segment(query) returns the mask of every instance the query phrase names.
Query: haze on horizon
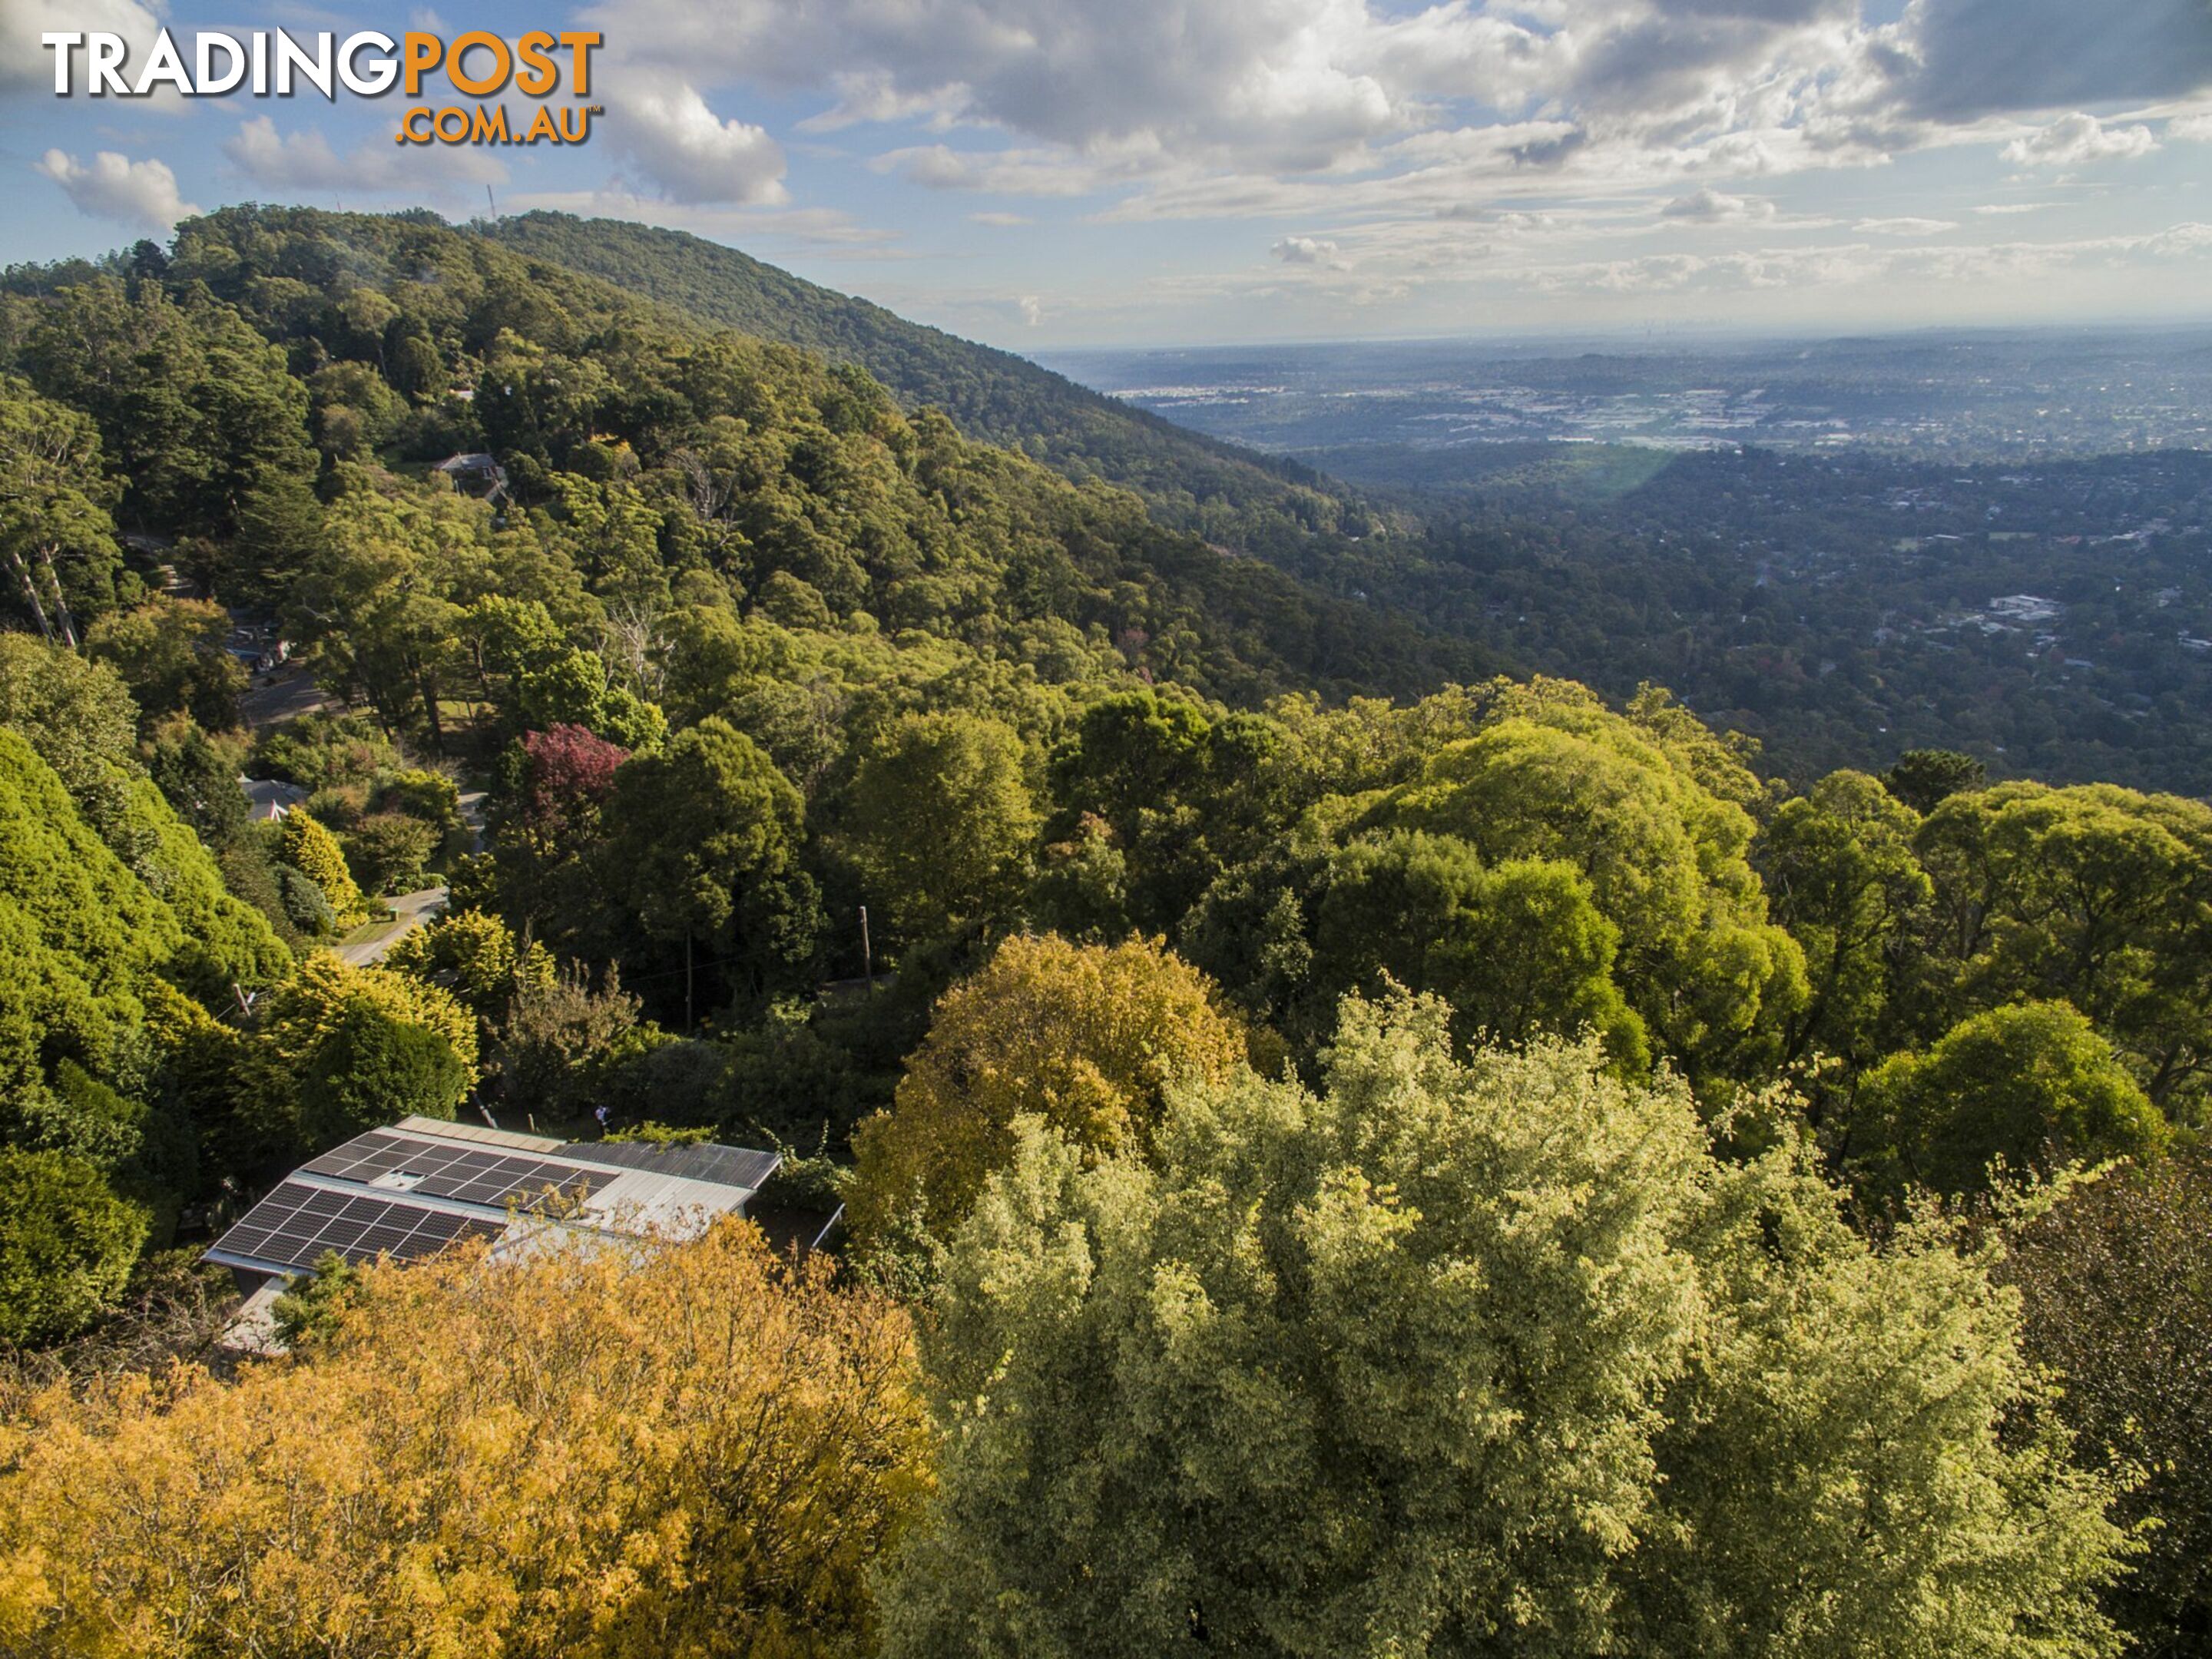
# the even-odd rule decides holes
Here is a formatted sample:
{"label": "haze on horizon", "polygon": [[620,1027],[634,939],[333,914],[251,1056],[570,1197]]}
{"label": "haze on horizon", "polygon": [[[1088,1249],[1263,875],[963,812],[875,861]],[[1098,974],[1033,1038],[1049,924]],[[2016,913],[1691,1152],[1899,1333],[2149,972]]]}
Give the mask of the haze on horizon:
{"label": "haze on horizon", "polygon": [[2205,319],[2212,218],[2200,181],[2212,155],[2212,0],[1451,0],[1427,7],[1353,0],[1264,0],[1194,7],[1178,0],[741,0],[713,10],[604,0],[552,13],[501,0],[451,13],[342,5],[313,21],[342,30],[600,28],[601,136],[577,151],[395,146],[398,100],[56,99],[42,30],[106,27],[147,43],[156,31],[306,27],[294,7],[173,0],[0,0],[0,178],[8,180],[0,263],[100,252],[223,204],[258,199],[381,211],[422,204],[454,218],[544,207],[687,228],[918,319],[1012,349],[1524,334],[1552,337],[1720,329],[1771,337],[1956,325]]}

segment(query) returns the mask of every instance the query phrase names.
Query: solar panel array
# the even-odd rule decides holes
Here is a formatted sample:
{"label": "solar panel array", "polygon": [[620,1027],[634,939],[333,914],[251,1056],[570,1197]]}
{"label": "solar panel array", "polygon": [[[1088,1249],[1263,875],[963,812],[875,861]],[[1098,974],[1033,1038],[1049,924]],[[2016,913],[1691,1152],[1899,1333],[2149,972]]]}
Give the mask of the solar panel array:
{"label": "solar panel array", "polygon": [[[434,1255],[460,1239],[498,1237],[507,1228],[504,1216],[471,1215],[420,1200],[432,1199],[497,1210],[544,1208],[552,1193],[570,1205],[629,1170],[754,1191],[772,1175],[781,1161],[775,1154],[711,1145],[659,1146],[641,1143],[569,1143],[560,1146],[560,1163],[497,1145],[377,1128],[310,1161],[245,1215],[213,1247],[221,1254],[271,1267],[306,1270],[328,1251],[356,1263],[382,1255],[408,1261]],[[354,1191],[321,1185],[302,1176],[349,1183]],[[386,1179],[408,1176],[404,1186]]]}
{"label": "solar panel array", "polygon": [[217,1241],[217,1250],[258,1261],[307,1270],[325,1252],[335,1251],[355,1264],[384,1255],[403,1261],[426,1258],[463,1239],[498,1237],[506,1224],[441,1211],[381,1194],[353,1194],[286,1180]]}
{"label": "solar panel array", "polygon": [[405,1172],[420,1177],[405,1190],[500,1207],[517,1199],[530,1206],[540,1202],[550,1189],[572,1203],[594,1184],[588,1172],[480,1144],[438,1143],[374,1129],[305,1164],[303,1172],[367,1184],[383,1176]]}
{"label": "solar panel array", "polygon": [[777,1154],[711,1144],[666,1145],[632,1142],[569,1143],[562,1148],[562,1156],[614,1168],[632,1169],[757,1191],[781,1162]]}

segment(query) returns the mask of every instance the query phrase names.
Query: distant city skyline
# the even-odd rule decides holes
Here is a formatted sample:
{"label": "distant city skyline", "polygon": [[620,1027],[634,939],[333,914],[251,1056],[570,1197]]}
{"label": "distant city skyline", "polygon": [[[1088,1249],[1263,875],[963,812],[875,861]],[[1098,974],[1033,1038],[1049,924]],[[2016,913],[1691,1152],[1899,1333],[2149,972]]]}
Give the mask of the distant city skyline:
{"label": "distant city skyline", "polygon": [[[1972,324],[2089,324],[2206,319],[2212,265],[2212,0],[1456,0],[1421,7],[1348,0],[742,0],[710,9],[608,0],[550,13],[500,0],[464,11],[148,0],[0,0],[0,261],[46,260],[166,236],[178,216],[246,199],[379,211],[423,205],[452,217],[545,207],[690,229],[915,318],[1011,349],[1498,335],[1613,337],[1647,330],[1784,336]],[[56,98],[45,30],[115,31],[140,64],[162,26],[185,47],[199,31],[598,30],[592,100],[606,108],[589,143],[571,149],[395,144],[401,98]],[[476,102],[434,80],[430,105]]]}

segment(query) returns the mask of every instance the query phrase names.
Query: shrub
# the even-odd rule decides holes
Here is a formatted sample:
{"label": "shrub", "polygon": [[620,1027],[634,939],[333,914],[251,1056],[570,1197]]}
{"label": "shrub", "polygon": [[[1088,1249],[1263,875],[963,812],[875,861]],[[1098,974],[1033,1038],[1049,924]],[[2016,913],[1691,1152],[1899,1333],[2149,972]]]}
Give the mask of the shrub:
{"label": "shrub", "polygon": [[426,867],[438,844],[438,833],[421,820],[401,813],[379,812],[365,817],[343,837],[348,865],[364,891],[379,895],[412,891],[424,885]]}
{"label": "shrub", "polygon": [[293,811],[281,821],[276,835],[280,861],[307,877],[321,892],[332,910],[336,927],[342,929],[358,925],[369,915],[362,893],[351,874],[340,844],[325,827],[305,811]]}
{"label": "shrub", "polygon": [[121,1292],[148,1233],[151,1218],[144,1207],[117,1195],[94,1163],[61,1152],[0,1146],[0,1342],[23,1345],[52,1341],[80,1331]]}

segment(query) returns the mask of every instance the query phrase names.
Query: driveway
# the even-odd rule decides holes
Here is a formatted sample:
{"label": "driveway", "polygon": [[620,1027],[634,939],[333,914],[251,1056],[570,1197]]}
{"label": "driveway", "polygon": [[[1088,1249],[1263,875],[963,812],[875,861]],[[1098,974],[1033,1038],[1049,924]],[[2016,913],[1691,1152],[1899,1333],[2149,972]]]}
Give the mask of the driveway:
{"label": "driveway", "polygon": [[394,913],[394,920],[370,924],[349,935],[335,946],[336,953],[350,966],[370,966],[380,959],[398,940],[433,917],[447,901],[447,889],[441,885],[392,897],[384,901]]}

